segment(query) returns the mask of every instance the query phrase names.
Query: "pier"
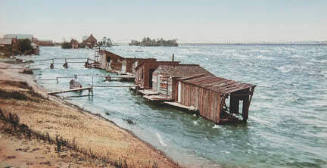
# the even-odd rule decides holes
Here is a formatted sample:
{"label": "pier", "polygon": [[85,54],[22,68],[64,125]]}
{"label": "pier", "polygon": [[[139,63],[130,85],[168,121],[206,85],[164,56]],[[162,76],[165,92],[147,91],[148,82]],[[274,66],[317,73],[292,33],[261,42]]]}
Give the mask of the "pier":
{"label": "pier", "polygon": [[[115,73],[118,75],[75,75],[78,76],[92,76],[92,87],[80,88],[60,91],[48,92],[53,95],[62,93],[73,92],[88,90],[89,94],[93,96],[93,87],[122,88],[130,88],[130,90],[134,90],[145,99],[151,102],[156,102],[188,111],[196,112],[203,117],[217,124],[221,124],[230,121],[247,121],[249,108],[252,98],[255,86],[251,84],[237,82],[237,81],[222,78],[216,76],[199,65],[195,64],[183,64],[175,60],[173,55],[171,61],[158,61],[153,58],[126,58],[105,50],[98,50],[94,60],[87,58],[73,58],[70,62],[68,58],[55,58],[57,59],[65,59],[64,68],[68,68],[68,63],[83,63],[80,59],[87,59],[85,63],[85,67],[102,69],[110,73]],[[106,81],[121,81],[134,82],[134,85],[93,85],[93,77],[102,77]],[[62,76],[54,79],[42,79],[45,80],[58,80],[62,78],[74,78]],[[47,59],[52,61],[50,68],[54,68],[54,59]],[[93,60],[93,63],[88,62]],[[241,108],[239,103],[242,103]]]}
{"label": "pier", "polygon": [[177,102],[171,102],[165,101],[167,102],[163,102],[166,104],[177,108],[185,110],[186,108],[186,110],[195,112],[199,110],[197,109],[193,106],[186,106],[181,104]]}
{"label": "pier", "polygon": [[72,92],[76,92],[86,90],[88,90],[88,94],[89,96],[93,96],[93,87],[84,87],[80,88],[73,89],[58,91],[48,92],[49,95],[54,95],[64,93]]}

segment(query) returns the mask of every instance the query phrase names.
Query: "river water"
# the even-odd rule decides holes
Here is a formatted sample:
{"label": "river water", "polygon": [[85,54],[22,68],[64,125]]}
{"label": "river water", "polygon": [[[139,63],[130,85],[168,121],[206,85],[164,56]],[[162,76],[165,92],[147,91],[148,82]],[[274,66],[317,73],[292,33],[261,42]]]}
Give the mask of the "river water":
{"label": "river water", "polygon": [[[170,60],[173,52],[176,60],[186,63],[199,64],[217,76],[257,85],[249,113],[249,119],[247,124],[241,125],[218,126],[211,122],[194,115],[168,107],[151,104],[138,95],[134,95],[128,88],[95,88],[93,98],[83,97],[70,98],[69,101],[95,113],[98,113],[121,126],[131,131],[136,135],[164,152],[177,162],[188,167],[327,167],[327,46],[313,45],[183,45],[179,47],[143,47],[117,46],[107,49],[124,57],[149,58],[153,57],[159,60]],[[75,58],[93,58],[95,51],[87,49],[64,50],[57,47],[41,47],[40,56],[28,57],[36,61],[31,66],[41,70],[35,70],[37,82],[49,90],[69,89],[69,78],[61,78],[58,83],[54,80],[42,80],[46,79],[54,79],[59,76],[72,76],[79,73],[78,79],[84,87],[92,83],[93,74],[93,85],[130,85],[133,83],[111,82],[104,82],[103,78],[94,76],[98,74],[103,75],[109,74],[103,70],[83,68],[83,63],[77,63],[69,64],[68,70],[62,67],[64,60],[55,60],[55,69],[49,69],[49,61],[39,61],[43,59],[64,57]],[[132,120],[135,124],[127,124],[126,119]],[[69,93],[62,96],[77,95],[79,93]],[[83,61],[75,59],[76,62]]]}

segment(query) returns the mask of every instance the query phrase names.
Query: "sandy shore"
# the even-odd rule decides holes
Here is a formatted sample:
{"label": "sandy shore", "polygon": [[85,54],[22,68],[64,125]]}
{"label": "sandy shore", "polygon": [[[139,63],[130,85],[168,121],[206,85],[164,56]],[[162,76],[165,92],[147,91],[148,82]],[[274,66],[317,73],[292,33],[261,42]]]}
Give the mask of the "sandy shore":
{"label": "sandy shore", "polygon": [[[101,167],[104,165],[108,167],[117,167],[117,163],[121,163],[130,167],[180,167],[158,150],[134,136],[133,134],[102,118],[91,114],[63,101],[56,97],[48,96],[46,91],[38,86],[33,80],[33,76],[29,74],[24,74],[20,65],[16,65],[0,63],[0,109],[5,115],[14,114],[18,116],[20,124],[25,124],[31,130],[41,134],[49,134],[50,139],[56,139],[56,136],[60,137],[75,145],[78,150],[70,149],[64,154],[66,158],[62,158],[62,153],[55,150],[55,144],[47,144],[33,140],[27,140],[23,138],[18,138],[7,133],[0,133],[0,144],[8,144],[6,147],[0,146],[0,162],[15,166],[19,166],[31,164],[35,167],[40,166],[66,167],[65,165],[81,165],[76,167]],[[86,153],[92,154],[94,161],[80,161],[79,156]],[[40,148],[30,153],[21,151],[16,149],[28,147],[31,149]],[[94,160],[102,160],[103,162],[99,163]],[[3,127],[0,128],[3,132]]]}

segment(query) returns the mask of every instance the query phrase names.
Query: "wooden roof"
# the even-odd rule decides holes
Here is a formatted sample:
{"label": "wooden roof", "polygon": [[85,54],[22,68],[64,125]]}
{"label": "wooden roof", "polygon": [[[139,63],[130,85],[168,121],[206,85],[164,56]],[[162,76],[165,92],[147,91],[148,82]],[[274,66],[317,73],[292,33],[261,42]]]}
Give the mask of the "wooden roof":
{"label": "wooden roof", "polygon": [[214,91],[223,95],[227,95],[231,93],[246,89],[254,88],[256,86],[255,85],[244,83],[239,82],[232,80],[225,79],[220,77],[213,76],[209,76],[204,74],[200,74],[195,76],[179,79],[181,80],[185,83],[190,84],[207,89]]}
{"label": "wooden roof", "polygon": [[177,65],[181,62],[179,61],[158,61],[155,59],[148,59],[150,60],[146,60],[141,63],[135,68],[136,70],[145,64],[154,64],[159,66],[160,65],[166,65],[170,64],[173,65]]}
{"label": "wooden roof", "polygon": [[185,77],[197,74],[205,74],[211,76],[215,76],[208,71],[200,66],[196,64],[179,64],[177,65],[159,65],[159,66],[155,71],[155,73],[158,73],[163,75],[167,75],[173,77]]}
{"label": "wooden roof", "polygon": [[106,50],[100,50],[99,53],[101,54],[105,54],[107,56],[111,57],[115,57],[119,59],[125,59],[123,57],[116,54],[108,51]]}

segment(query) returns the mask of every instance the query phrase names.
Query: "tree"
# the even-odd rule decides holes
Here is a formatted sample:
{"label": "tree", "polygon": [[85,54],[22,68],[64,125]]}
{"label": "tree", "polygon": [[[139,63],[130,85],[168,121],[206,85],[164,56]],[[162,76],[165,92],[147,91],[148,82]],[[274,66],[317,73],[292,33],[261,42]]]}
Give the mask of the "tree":
{"label": "tree", "polygon": [[135,40],[132,40],[129,44],[129,45],[142,46],[178,46],[177,40],[176,39],[170,40],[165,40],[162,38],[155,40],[157,39],[152,39],[148,37],[144,37],[140,42]]}
{"label": "tree", "polygon": [[63,42],[61,45],[62,48],[65,49],[71,49],[72,47],[71,43],[67,42]]}
{"label": "tree", "polygon": [[103,47],[111,47],[112,46],[112,42],[110,38],[104,37],[103,37],[102,41],[100,41],[98,42],[98,46]]}

